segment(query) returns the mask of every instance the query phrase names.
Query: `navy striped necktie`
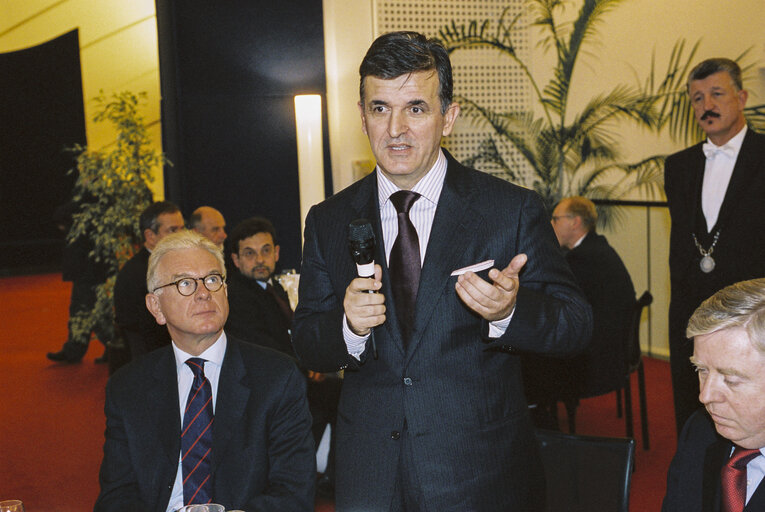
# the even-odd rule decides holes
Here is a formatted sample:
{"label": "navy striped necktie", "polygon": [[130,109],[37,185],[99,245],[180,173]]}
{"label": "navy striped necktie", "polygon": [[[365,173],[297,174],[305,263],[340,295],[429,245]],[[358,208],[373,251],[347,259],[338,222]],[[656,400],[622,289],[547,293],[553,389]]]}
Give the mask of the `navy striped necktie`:
{"label": "navy striped necktie", "polygon": [[204,366],[205,360],[200,358],[190,358],[186,362],[194,374],[194,380],[187,401],[184,415],[181,439],[183,489],[184,505],[209,503],[212,499],[211,464],[212,432],[212,425],[214,420],[211,384],[204,374]]}

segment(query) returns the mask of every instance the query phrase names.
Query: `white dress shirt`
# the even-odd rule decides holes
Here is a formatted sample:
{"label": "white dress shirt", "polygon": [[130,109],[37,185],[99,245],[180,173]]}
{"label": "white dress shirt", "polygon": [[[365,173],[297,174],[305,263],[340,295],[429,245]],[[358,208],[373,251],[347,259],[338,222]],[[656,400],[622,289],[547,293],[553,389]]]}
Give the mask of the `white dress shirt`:
{"label": "white dress shirt", "polygon": [[747,485],[746,502],[747,504],[762,481],[765,474],[765,451],[764,453],[765,448],[760,448],[761,455],[754,458],[747,464]]}
{"label": "white dress shirt", "polygon": [[705,154],[709,153],[706,159],[702,190],[702,210],[706,219],[707,231],[711,232],[717,221],[719,214],[747,128],[745,124],[740,132],[722,146],[718,147],[708,140],[703,146]]}
{"label": "white dress shirt", "polygon": [[[411,190],[422,196],[413,204],[409,212],[409,217],[417,232],[419,241],[421,265],[424,261],[427,247],[439,199],[443,186],[447,168],[447,161],[443,151],[439,149],[439,155],[433,166],[414,186]],[[378,198],[386,259],[389,263],[390,253],[398,233],[397,212],[389,197],[400,189],[380,171],[379,165],[376,170],[378,190]],[[349,354],[359,359],[364,350],[369,334],[365,336],[359,336],[352,332],[343,315],[343,334]],[[503,335],[512,319],[512,314],[506,318],[489,323],[489,336],[494,338]]]}
{"label": "white dress shirt", "polygon": [[[186,402],[194,380],[194,374],[185,361],[193,357],[205,358],[204,371],[205,377],[209,380],[212,389],[213,411],[215,411],[220,372],[226,349],[227,343],[226,332],[222,332],[219,338],[206,350],[198,356],[194,356],[183,351],[172,341],[172,347],[174,352],[176,363],[179,399],[179,410],[181,425],[183,424],[183,412],[186,406]],[[179,461],[175,480],[166,512],[173,512],[183,507],[183,491],[181,457],[179,452]]]}

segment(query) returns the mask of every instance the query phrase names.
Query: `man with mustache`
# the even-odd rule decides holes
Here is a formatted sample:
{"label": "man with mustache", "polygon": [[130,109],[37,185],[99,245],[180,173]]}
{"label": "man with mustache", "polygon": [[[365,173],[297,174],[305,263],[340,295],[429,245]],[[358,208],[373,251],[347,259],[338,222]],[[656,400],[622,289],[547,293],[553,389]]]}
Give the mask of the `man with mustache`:
{"label": "man with mustache", "polygon": [[755,279],[728,286],[703,302],[690,319],[686,333],[694,339],[692,363],[696,368],[700,385],[700,399],[706,410],[700,409],[691,416],[680,436],[677,451],[668,473],[667,491],[662,512],[690,512],[718,510],[725,512],[752,512],[765,510],[765,485],[762,480],[765,469],[765,351],[765,279]]}
{"label": "man with mustache", "polygon": [[747,128],[743,110],[748,94],[742,87],[741,70],[735,62],[724,58],[704,60],[690,72],[687,87],[695,118],[707,136],[707,140],[668,157],[665,164],[665,188],[671,219],[670,253],[671,298],[669,316],[669,340],[672,380],[677,430],[679,434],[687,418],[698,408],[699,383],[689,359],[693,351],[693,343],[685,336],[687,322],[693,312],[703,300],[722,288],[735,282],[765,276],[765,202],[765,137]]}

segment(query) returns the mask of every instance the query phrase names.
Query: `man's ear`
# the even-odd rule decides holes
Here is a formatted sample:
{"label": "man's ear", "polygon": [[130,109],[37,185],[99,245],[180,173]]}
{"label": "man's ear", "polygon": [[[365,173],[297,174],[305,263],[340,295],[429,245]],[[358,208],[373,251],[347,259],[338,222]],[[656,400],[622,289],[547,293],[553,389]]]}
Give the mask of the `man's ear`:
{"label": "man's ear", "polygon": [[232,252],[230,256],[231,256],[232,261],[236,268],[241,270],[240,264],[239,261],[239,257],[237,253]]}
{"label": "man's ear", "polygon": [[368,136],[366,124],[365,109],[363,102],[359,101],[357,104],[360,113],[362,126],[361,126],[363,134]]}
{"label": "man's ear", "polygon": [[276,244],[274,248],[275,262],[278,262],[279,260],[279,256],[280,246]]}
{"label": "man's ear", "polygon": [[159,299],[157,295],[153,293],[148,293],[145,298],[146,306],[150,313],[154,316],[157,323],[161,325],[166,325],[167,321],[161,309],[161,305]]}

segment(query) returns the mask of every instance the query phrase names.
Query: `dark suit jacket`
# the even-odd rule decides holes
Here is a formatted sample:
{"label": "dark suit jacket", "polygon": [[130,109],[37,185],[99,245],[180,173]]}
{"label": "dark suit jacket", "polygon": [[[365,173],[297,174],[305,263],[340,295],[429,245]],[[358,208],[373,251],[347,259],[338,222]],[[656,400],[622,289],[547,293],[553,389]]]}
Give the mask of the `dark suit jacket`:
{"label": "dark suit jacket", "polygon": [[706,275],[699,268],[701,257],[692,237],[695,232],[705,250],[711,245],[712,237],[707,234],[701,211],[701,191],[705,165],[705,158],[700,143],[668,157],[665,164],[665,188],[671,219],[670,254],[671,299],[670,312],[670,342],[685,343],[684,333],[688,319],[701,302],[723,287],[739,281],[765,276],[765,211],[765,135],[759,134],[749,128],[743,141],[717,222],[712,232],[721,227],[719,239],[712,255],[716,263],[714,270]]}
{"label": "dark suit jacket", "polygon": [[[315,468],[315,452],[310,430],[311,420],[306,401],[304,379],[292,361],[276,352],[229,337],[219,380],[213,430],[212,465],[213,501],[231,509],[254,511],[313,511]],[[100,472],[101,490],[94,511],[166,511],[178,466],[181,428],[176,365],[172,347],[168,346],[152,352],[122,368],[112,376],[107,385],[105,406],[106,422],[104,457]]]}
{"label": "dark suit jacket", "polygon": [[[226,332],[241,339],[277,350],[294,358],[295,354],[291,342],[289,330],[291,326],[280,309],[275,299],[254,280],[243,275],[236,267],[233,272],[227,279],[229,308],[229,314],[226,325]],[[286,293],[278,283],[274,282],[274,288],[289,305],[289,300]]]}
{"label": "dark suit jacket", "polygon": [[[667,492],[663,501],[662,512],[719,512],[721,508],[720,472],[722,467],[728,460],[733,446],[731,442],[717,434],[713,422],[706,412],[702,409],[695,412],[686,423],[679,440],[677,451],[670,466],[667,479]],[[743,512],[755,512],[765,510],[765,483],[761,482]]]}
{"label": "dark suit jacket", "polygon": [[585,297],[592,307],[594,328],[590,344],[584,353],[569,359],[555,359],[530,355],[524,365],[524,380],[529,401],[548,403],[569,398],[577,398],[600,395],[617,389],[624,381],[626,373],[626,343],[632,314],[636,300],[634,287],[629,274],[620,257],[610,245],[605,237],[596,233],[588,233],[579,245],[566,253],[565,257]]}
{"label": "dark suit jacket", "polygon": [[144,353],[169,344],[170,336],[166,326],[158,324],[153,316],[146,307],[145,298],[147,292],[146,279],[150,252],[144,247],[125,263],[117,276],[114,289],[115,321],[120,328],[131,350],[131,354],[134,358]]}
{"label": "dark suit jacket", "polygon": [[[88,255],[94,246],[87,235],[82,235],[70,243],[65,240],[62,255],[62,280],[73,282],[77,281],[92,286],[103,283],[109,275],[109,266],[101,262],[96,262]],[[53,216],[54,222],[64,230],[65,234],[70,230],[72,223],[72,215],[80,211],[80,204],[69,200],[55,209]]]}
{"label": "dark suit jacket", "polygon": [[[307,217],[298,304],[293,325],[293,345],[305,366],[325,373],[347,366],[338,412],[336,498],[338,511],[389,511],[402,441],[401,433],[405,428],[423,498],[435,510],[485,511],[540,510],[543,477],[523,390],[518,352],[563,353],[582,349],[590,335],[591,312],[577,288],[559,250],[545,210],[535,193],[458,164],[447,152],[448,166],[421,274],[412,336],[405,351],[393,299],[382,239],[377,242],[375,261],[382,265],[387,321],[374,331],[379,354],[377,361],[365,352],[359,365],[348,353],[341,333],[345,290],[357,271],[349,254],[346,227],[354,218],[369,218],[379,239],[381,232],[376,177],[374,173],[311,209]],[[464,305],[456,295],[454,270],[493,258],[497,268],[503,269],[514,255],[524,252],[530,257],[523,271],[514,316],[505,334],[497,340],[487,339],[488,324]],[[487,280],[488,269],[478,274]]]}

